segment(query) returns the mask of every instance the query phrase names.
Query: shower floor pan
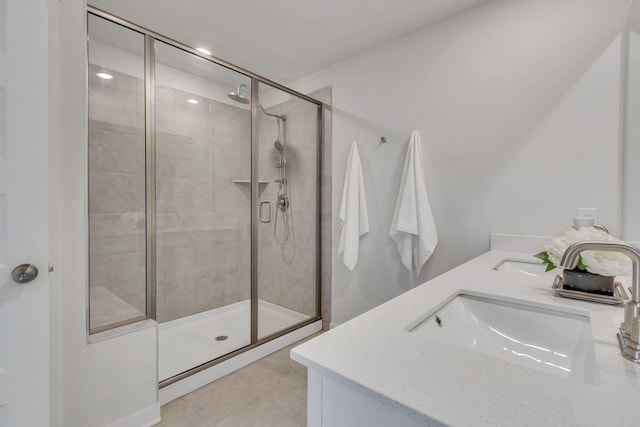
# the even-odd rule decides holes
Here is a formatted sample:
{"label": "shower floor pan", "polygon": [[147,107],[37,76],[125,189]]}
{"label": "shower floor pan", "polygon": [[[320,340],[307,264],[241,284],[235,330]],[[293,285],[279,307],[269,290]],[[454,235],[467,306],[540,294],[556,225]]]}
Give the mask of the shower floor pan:
{"label": "shower floor pan", "polygon": [[[250,344],[250,299],[236,303],[160,324],[159,329],[159,380],[162,381]],[[259,299],[258,308],[258,337],[262,338],[294,325],[310,318],[306,315]]]}

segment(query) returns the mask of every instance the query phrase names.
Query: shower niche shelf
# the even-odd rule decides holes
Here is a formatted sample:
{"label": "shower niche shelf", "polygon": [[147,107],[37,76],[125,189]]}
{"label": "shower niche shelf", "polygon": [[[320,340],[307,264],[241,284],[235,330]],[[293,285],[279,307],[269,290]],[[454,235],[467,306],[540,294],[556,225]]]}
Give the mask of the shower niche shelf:
{"label": "shower niche shelf", "polygon": [[[251,182],[251,180],[245,179],[234,179],[233,182],[237,184],[250,184]],[[258,183],[259,184],[265,185],[270,183],[270,180],[259,180]]]}

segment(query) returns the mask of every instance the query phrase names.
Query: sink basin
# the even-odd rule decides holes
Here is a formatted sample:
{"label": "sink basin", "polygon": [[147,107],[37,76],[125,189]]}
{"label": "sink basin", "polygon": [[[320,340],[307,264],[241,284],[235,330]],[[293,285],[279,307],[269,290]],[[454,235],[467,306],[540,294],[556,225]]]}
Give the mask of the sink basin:
{"label": "sink basin", "polygon": [[505,258],[498,263],[494,268],[494,270],[501,271],[507,271],[518,272],[528,276],[556,275],[556,272],[546,272],[546,265],[539,261],[529,260],[524,260],[509,258]]}
{"label": "sink basin", "polygon": [[462,292],[455,295],[438,308],[430,312],[408,325],[406,329],[410,333],[419,335],[421,339],[469,351],[480,353],[503,361],[568,379],[590,384],[599,384],[599,372],[594,350],[589,316],[560,311],[551,306],[541,307],[528,304],[524,301],[505,301],[496,297]]}

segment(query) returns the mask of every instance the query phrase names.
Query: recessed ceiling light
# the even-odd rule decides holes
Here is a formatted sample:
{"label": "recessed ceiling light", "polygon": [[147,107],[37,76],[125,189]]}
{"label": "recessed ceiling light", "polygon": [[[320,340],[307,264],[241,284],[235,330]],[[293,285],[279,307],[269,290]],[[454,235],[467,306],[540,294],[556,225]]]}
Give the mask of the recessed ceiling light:
{"label": "recessed ceiling light", "polygon": [[210,56],[212,55],[211,51],[205,48],[199,47],[195,49],[202,53]]}
{"label": "recessed ceiling light", "polygon": [[198,104],[199,102],[198,100],[191,98],[186,100],[188,101],[186,102],[189,102],[191,104]]}
{"label": "recessed ceiling light", "polygon": [[110,74],[104,72],[100,72],[96,74],[96,75],[101,78],[107,80],[113,79],[113,76]]}

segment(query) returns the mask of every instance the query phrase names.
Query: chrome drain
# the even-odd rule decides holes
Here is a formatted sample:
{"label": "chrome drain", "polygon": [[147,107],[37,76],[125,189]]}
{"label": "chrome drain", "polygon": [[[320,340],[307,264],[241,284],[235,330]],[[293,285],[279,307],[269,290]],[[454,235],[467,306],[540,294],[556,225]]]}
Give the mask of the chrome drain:
{"label": "chrome drain", "polygon": [[215,340],[218,341],[224,341],[228,339],[228,336],[224,335],[222,335],[215,337]]}

